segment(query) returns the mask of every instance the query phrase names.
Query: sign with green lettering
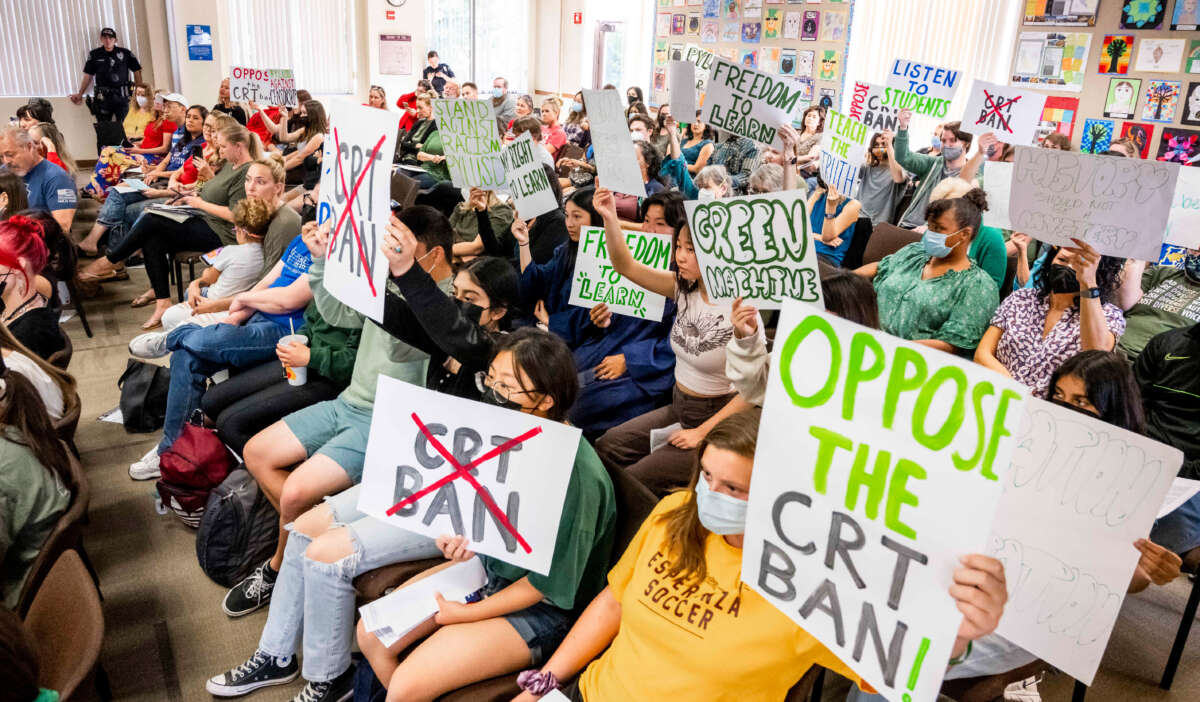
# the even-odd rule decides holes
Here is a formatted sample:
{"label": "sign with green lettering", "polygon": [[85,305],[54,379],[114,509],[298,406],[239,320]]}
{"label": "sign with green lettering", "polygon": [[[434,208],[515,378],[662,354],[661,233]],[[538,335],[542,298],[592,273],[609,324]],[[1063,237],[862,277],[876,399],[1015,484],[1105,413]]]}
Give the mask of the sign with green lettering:
{"label": "sign with green lettering", "polygon": [[727,132],[731,132],[781,150],[783,143],[778,133],[780,124],[791,124],[797,111],[806,92],[806,88],[795,80],[766,73],[716,57],[713,61],[706,89],[701,121]]}
{"label": "sign with green lettering", "polygon": [[501,160],[501,144],[493,106],[490,100],[450,99],[433,100],[433,115],[436,120],[449,170],[453,184],[461,188],[475,187],[492,190],[506,187],[505,168]]}
{"label": "sign with green lettering", "polygon": [[721,199],[705,202],[694,200],[685,202],[690,235],[709,297],[715,301],[730,302],[739,297],[763,309],[778,309],[784,299],[793,299],[820,304],[822,299],[819,273],[805,193],[797,190]]}
{"label": "sign with green lettering", "polygon": [[831,109],[827,112],[826,125],[822,133],[820,145],[821,153],[819,170],[821,177],[826,184],[835,188],[839,193],[849,197],[857,196],[858,175],[865,158],[867,147],[868,130],[865,124]]}
{"label": "sign with green lettering", "polygon": [[[666,300],[664,296],[646,290],[624,278],[612,268],[607,249],[605,228],[585,227],[581,231],[569,304],[590,309],[602,303],[606,304],[613,313],[658,321],[662,319]],[[671,258],[671,237],[667,235],[634,231],[624,231],[625,240],[636,261],[661,271],[668,271]]]}
{"label": "sign with green lettering", "polygon": [[786,303],[778,326],[751,482],[742,579],[821,642],[890,701],[934,702],[963,617],[948,591],[961,556],[988,552],[988,538],[1023,417],[1027,390],[1019,384],[969,361],[813,310],[809,305]]}

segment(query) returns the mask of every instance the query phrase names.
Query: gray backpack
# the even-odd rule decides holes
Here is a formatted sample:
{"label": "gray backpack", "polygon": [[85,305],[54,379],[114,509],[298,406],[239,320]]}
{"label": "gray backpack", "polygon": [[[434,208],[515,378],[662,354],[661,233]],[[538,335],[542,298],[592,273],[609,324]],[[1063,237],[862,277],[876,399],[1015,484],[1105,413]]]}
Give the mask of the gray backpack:
{"label": "gray backpack", "polygon": [[235,469],[210,493],[196,536],[196,552],[200,567],[212,580],[223,586],[229,587],[241,581],[273,553],[277,544],[279,515],[261,491],[252,475],[240,465]]}

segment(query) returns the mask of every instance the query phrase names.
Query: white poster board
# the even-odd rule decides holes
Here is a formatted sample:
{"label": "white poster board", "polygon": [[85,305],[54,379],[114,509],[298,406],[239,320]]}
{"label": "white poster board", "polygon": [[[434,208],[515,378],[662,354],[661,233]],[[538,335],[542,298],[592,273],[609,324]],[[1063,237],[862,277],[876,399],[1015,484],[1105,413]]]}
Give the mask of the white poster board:
{"label": "white poster board", "polygon": [[1083,414],[1033,397],[1027,404],[1022,429],[1016,437],[1011,468],[1004,481],[1004,493],[993,525],[988,553],[1005,563],[1009,598],[996,633],[1090,686],[1104,652],[1140,554],[1132,542],[1147,535],[1182,462],[1181,451]]}
{"label": "white poster board", "polygon": [[953,99],[960,81],[960,71],[948,69],[925,63],[898,58],[894,60],[885,83],[887,87],[911,93],[929,99],[942,100],[949,104]]}
{"label": "white poster board", "polygon": [[1015,146],[1009,213],[1012,228],[1052,245],[1072,246],[1072,237],[1087,242],[1101,254],[1156,262],[1161,251],[1179,166],[1155,161],[1122,158],[1032,147]]}
{"label": "white poster board", "polygon": [[[666,298],[659,294],[648,291],[623,277],[613,269],[608,252],[605,228],[586,227],[581,230],[569,304],[590,309],[604,302],[613,313],[657,321],[662,321]],[[623,231],[628,248],[638,262],[660,271],[667,272],[672,259],[671,236],[639,231]]]}
{"label": "white poster board", "polygon": [[1041,119],[1047,96],[1035,91],[976,80],[973,84],[962,121],[962,130],[977,136],[991,131],[999,141],[1016,145],[1027,145],[1033,142],[1037,126]]}
{"label": "white poster board", "polygon": [[390,188],[391,164],[397,131],[395,114],[343,100],[337,102],[331,113],[330,132],[324,137],[321,185],[317,222],[332,222],[323,281],[325,288],[342,302],[376,321],[382,321],[388,268],[386,259],[380,254],[380,246],[390,215]]}
{"label": "white poster board", "polygon": [[289,69],[264,69],[249,67],[235,66],[230,69],[230,97],[235,102],[255,102],[265,106],[273,105],[289,107],[298,107],[297,93],[293,71]]}
{"label": "white poster board", "polygon": [[898,117],[901,107],[891,98],[895,92],[885,87],[857,80],[851,87],[847,116],[863,123],[872,131],[898,131]]}
{"label": "white poster board", "polygon": [[822,180],[836,189],[838,193],[848,197],[857,197],[860,168],[864,165],[870,132],[865,124],[831,109],[827,111],[825,127],[821,135],[820,147],[821,151],[819,169]]}
{"label": "white poster board", "polygon": [[982,170],[983,186],[988,198],[988,209],[983,214],[983,221],[985,225],[1010,230],[1014,229],[1009,218],[1009,205],[1011,194],[1013,163],[998,161],[986,161]]}
{"label": "white poster board", "polygon": [[487,574],[482,562],[478,557],[454,564],[428,577],[403,585],[390,593],[359,608],[364,627],[379,638],[387,646],[392,646],[406,634],[439,612],[436,596],[440,594],[447,601],[464,602],[478,593],[487,583]]}
{"label": "white poster board", "polygon": [[710,300],[730,303],[738,297],[765,310],[778,309],[784,299],[792,299],[822,304],[820,280],[814,239],[811,233],[805,191],[795,190],[713,200],[708,202],[693,200],[685,202],[691,238]]}
{"label": "white poster board", "polygon": [[1168,218],[1166,243],[1200,250],[1200,167],[1179,167],[1174,196]]}
{"label": "white poster board", "polygon": [[645,185],[633,149],[633,144],[624,115],[621,96],[616,90],[586,90],[582,91],[590,125],[598,179],[602,185],[612,191],[639,197],[646,197]]}
{"label": "white poster board", "polygon": [[806,91],[805,87],[795,80],[762,72],[716,57],[713,61],[706,91],[701,121],[721,130],[749,138],[759,143],[781,150],[783,142],[777,131],[781,124],[791,124]]}
{"label": "white poster board", "polygon": [[443,535],[463,535],[470,541],[469,549],[538,573],[548,574],[553,556],[562,509],[580,438],[579,428],[512,410],[448,395],[380,375],[358,506],[361,511],[397,527],[434,538]]}
{"label": "white poster board", "polygon": [[985,552],[993,514],[999,502],[1023,412],[1025,387],[976,364],[815,310],[809,305],[784,304],[772,357],[751,482],[743,556],[743,580],[809,633],[889,700],[935,701],[963,617],[948,591],[962,556]]}
{"label": "white poster board", "polygon": [[696,78],[696,65],[689,61],[670,61],[668,67],[669,103],[671,107],[671,113],[677,120],[689,122],[693,119],[697,109]]}
{"label": "white poster board", "polygon": [[[699,95],[703,96],[706,92],[708,79],[715,54],[695,44],[689,43],[685,47],[685,59],[695,64],[696,88]],[[689,123],[694,117],[694,113],[685,116],[680,115],[677,111],[673,113],[678,121]]]}
{"label": "white poster board", "polygon": [[506,174],[506,186],[513,198],[518,215],[525,219],[529,219],[558,208],[557,200],[542,161],[535,151],[531,133],[525,132],[502,149],[501,158]]}
{"label": "white poster board", "polygon": [[490,99],[438,99],[433,101],[433,116],[436,121],[452,183],[461,188],[478,187],[489,191],[505,187],[505,169],[501,159],[501,142],[493,106]]}

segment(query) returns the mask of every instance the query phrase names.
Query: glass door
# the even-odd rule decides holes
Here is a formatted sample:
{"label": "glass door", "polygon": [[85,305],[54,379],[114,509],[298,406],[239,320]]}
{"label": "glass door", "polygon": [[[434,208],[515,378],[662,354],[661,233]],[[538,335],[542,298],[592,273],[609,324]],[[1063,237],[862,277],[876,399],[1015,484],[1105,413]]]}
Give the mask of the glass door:
{"label": "glass door", "polygon": [[594,89],[599,89],[608,84],[612,84],[620,90],[625,81],[623,77],[626,34],[625,23],[617,21],[598,21],[596,25],[594,45],[595,53],[592,81]]}

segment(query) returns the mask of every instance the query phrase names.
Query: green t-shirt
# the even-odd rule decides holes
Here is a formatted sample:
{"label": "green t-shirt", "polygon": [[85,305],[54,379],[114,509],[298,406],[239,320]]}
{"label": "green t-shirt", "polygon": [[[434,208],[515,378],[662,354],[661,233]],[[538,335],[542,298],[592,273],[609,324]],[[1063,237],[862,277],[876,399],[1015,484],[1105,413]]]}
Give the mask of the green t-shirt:
{"label": "green t-shirt", "polygon": [[[438,163],[430,161],[422,161],[420,164],[424,170],[440,182],[452,180],[450,174],[446,161]],[[439,131],[434,131],[428,137],[422,146],[421,151],[434,155],[444,155],[444,149],[442,140]]]}
{"label": "green t-shirt", "polygon": [[582,610],[606,585],[606,576],[614,545],[616,513],[614,490],[607,472],[592,446],[581,436],[564,502],[549,575],[537,574],[491,557],[481,556],[490,578],[501,578],[514,583],[524,577],[555,606],[565,610]]}
{"label": "green t-shirt", "polygon": [[973,240],[968,252],[968,257],[982,268],[995,281],[998,290],[1002,285],[1007,271],[1008,258],[1005,239],[1003,233],[999,228],[988,226],[982,226]]}
{"label": "green t-shirt", "polygon": [[1200,285],[1188,279],[1183,270],[1170,266],[1152,265],[1144,273],[1142,279],[1143,298],[1126,313],[1126,330],[1119,340],[1117,347],[1133,361],[1138,357],[1151,338],[1160,333],[1200,322]]}
{"label": "green t-shirt", "polygon": [[20,435],[12,427],[5,427],[0,434],[0,604],[12,608],[16,606],[20,591],[30,567],[61,516],[70,506],[71,494],[54,473],[41,465],[28,447],[15,441]]}
{"label": "green t-shirt", "polygon": [[300,233],[301,225],[301,218],[298,212],[286,205],[282,205],[273,215],[263,241],[263,252],[264,256],[262,272],[262,276],[266,276],[280,259],[289,244]]}
{"label": "green t-shirt", "polygon": [[923,268],[930,259],[919,242],[914,242],[880,261],[874,283],[883,331],[909,340],[932,339],[943,341],[959,349],[974,349],[989,325],[992,316],[999,304],[998,287],[989,275],[973,261],[966,271],[949,271],[940,276],[926,280],[921,279]]}
{"label": "green t-shirt", "polygon": [[[250,161],[234,168],[228,161],[211,179],[200,186],[199,195],[206,202],[232,209],[237,203],[246,197],[244,185],[245,175],[250,165]],[[229,246],[237,243],[232,222],[210,214],[204,214],[204,218],[210,227],[219,237],[223,245]]]}

